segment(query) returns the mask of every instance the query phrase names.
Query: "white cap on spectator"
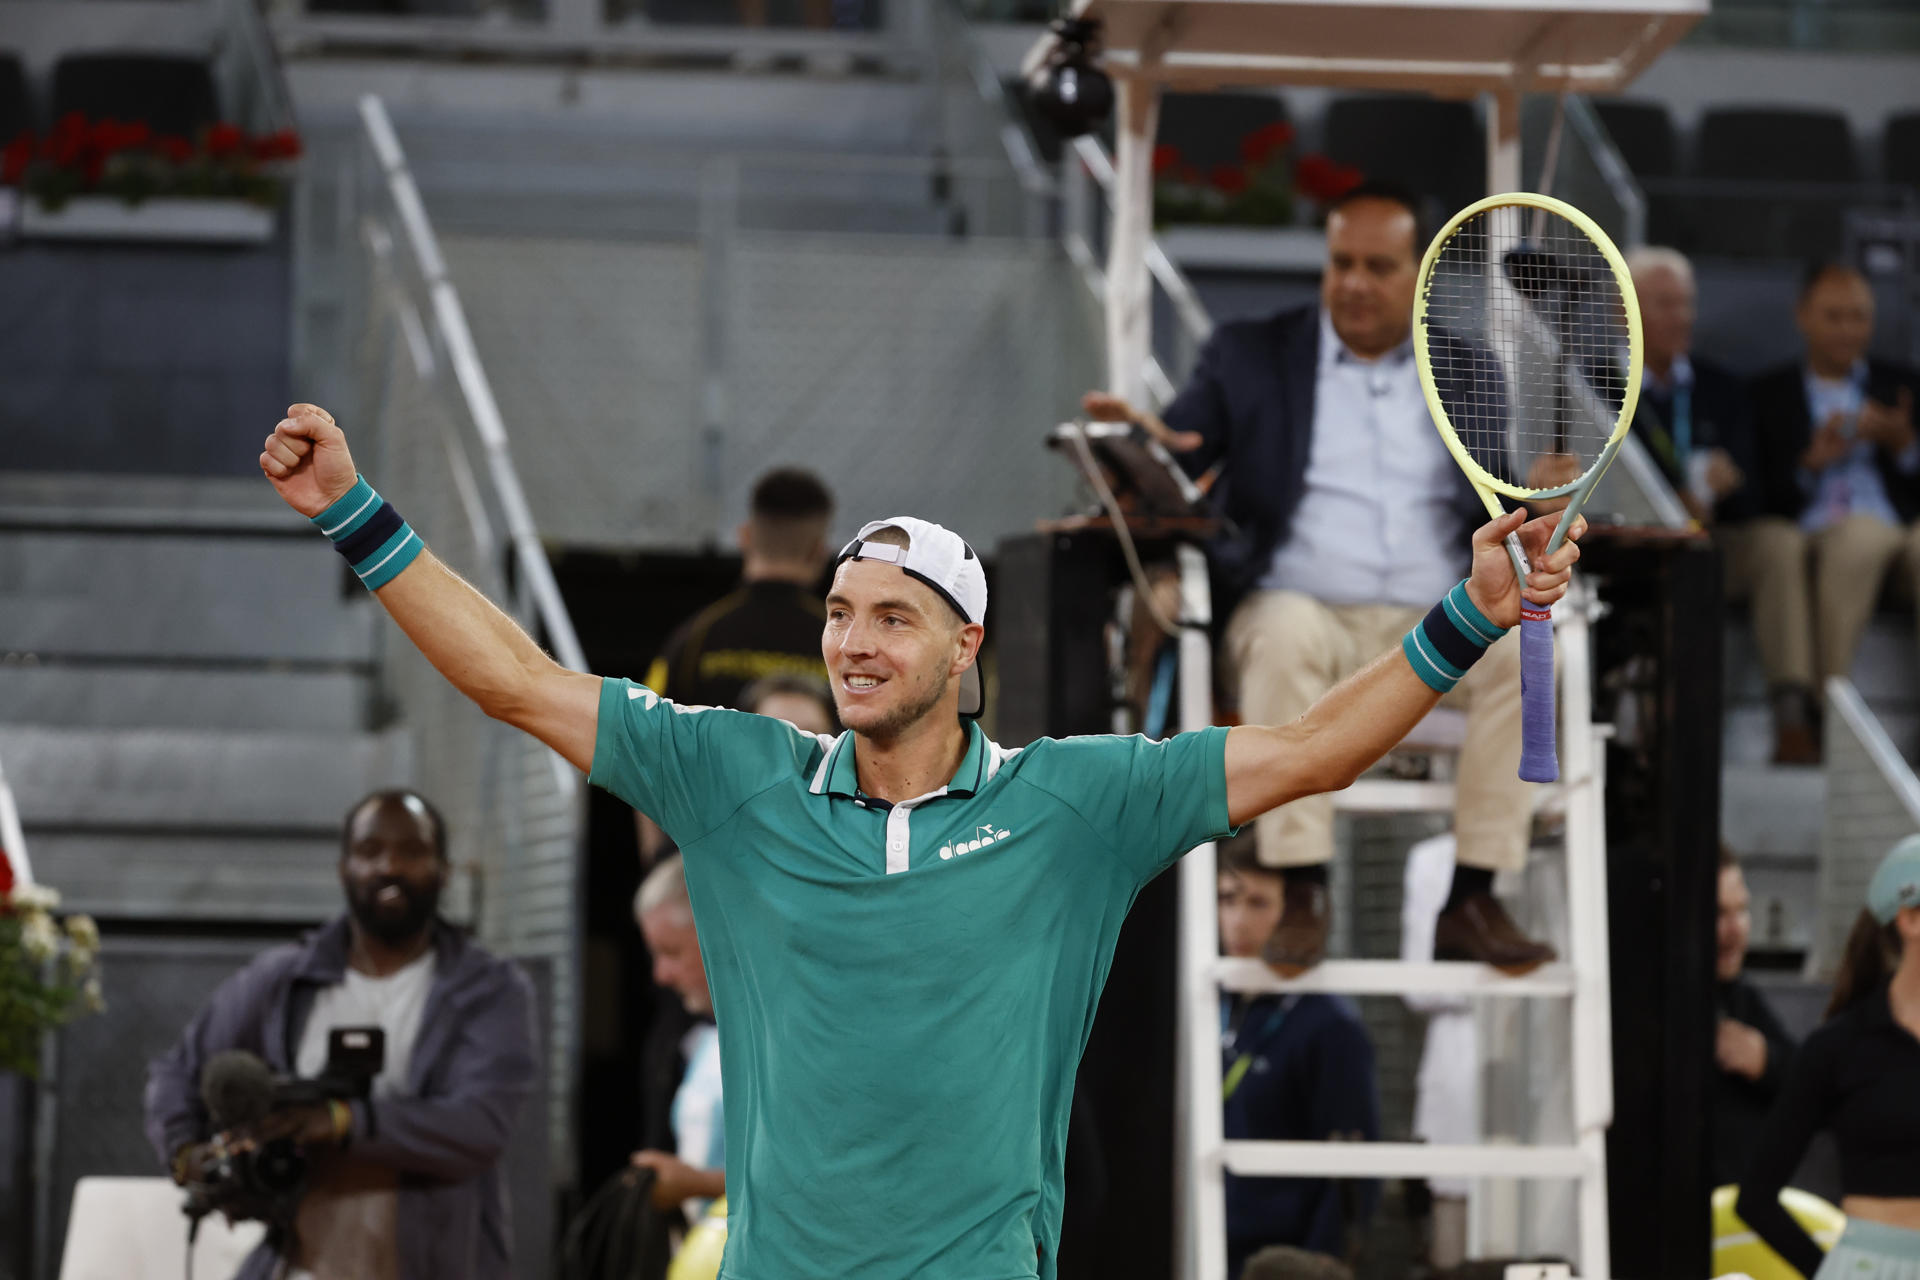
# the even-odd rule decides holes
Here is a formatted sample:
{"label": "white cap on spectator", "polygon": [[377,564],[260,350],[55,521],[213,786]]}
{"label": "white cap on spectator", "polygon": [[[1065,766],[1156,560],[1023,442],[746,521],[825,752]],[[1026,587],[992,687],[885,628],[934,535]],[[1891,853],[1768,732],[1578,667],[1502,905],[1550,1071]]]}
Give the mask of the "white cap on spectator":
{"label": "white cap on spectator", "polygon": [[[837,556],[836,565],[850,559],[883,561],[897,565],[903,572],[928,586],[968,623],[983,624],[987,603],[987,588],[981,561],[964,539],[940,525],[922,519],[902,516],[867,522]],[[962,674],[960,714],[975,718],[983,712],[984,700],[977,661]],[[866,541],[874,533],[885,528],[898,528],[908,536],[908,547]]]}

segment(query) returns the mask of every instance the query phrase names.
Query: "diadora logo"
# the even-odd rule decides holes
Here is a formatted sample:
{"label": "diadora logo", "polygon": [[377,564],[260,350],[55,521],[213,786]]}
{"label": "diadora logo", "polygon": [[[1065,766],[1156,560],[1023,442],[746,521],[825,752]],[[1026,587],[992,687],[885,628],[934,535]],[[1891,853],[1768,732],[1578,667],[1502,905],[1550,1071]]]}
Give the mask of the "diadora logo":
{"label": "diadora logo", "polygon": [[633,686],[628,689],[628,699],[641,701],[646,710],[652,710],[661,699],[651,690],[643,686]]}
{"label": "diadora logo", "polygon": [[948,860],[980,849],[984,847],[1009,838],[1012,834],[1011,830],[997,828],[990,824],[983,824],[975,828],[975,834],[972,839],[958,841],[940,848],[937,855],[943,860]]}

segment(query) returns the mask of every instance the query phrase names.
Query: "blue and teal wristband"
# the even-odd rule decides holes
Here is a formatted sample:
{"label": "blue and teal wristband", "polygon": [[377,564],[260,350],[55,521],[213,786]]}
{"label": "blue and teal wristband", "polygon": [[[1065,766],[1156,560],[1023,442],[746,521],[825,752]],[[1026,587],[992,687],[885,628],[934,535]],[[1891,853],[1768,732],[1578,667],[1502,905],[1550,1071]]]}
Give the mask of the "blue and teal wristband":
{"label": "blue and teal wristband", "polygon": [[378,590],[410,565],[424,549],[424,542],[386,501],[363,478],[358,475],[352,489],[310,522],[328,537],[368,590]]}
{"label": "blue and teal wristband", "polygon": [[1456,585],[1404,638],[1401,649],[1418,677],[1431,688],[1442,694],[1452,691],[1470,667],[1507,630],[1490,623],[1469,598],[1464,581]]}

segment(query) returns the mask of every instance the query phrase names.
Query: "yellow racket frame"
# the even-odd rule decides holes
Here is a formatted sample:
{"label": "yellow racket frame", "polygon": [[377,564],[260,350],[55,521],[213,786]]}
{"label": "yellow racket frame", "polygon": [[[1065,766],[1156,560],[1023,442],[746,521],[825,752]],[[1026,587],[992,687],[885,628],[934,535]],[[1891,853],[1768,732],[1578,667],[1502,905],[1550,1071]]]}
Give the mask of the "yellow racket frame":
{"label": "yellow racket frame", "polygon": [[[1494,519],[1505,514],[1496,494],[1524,501],[1572,496],[1568,511],[1576,513],[1616,455],[1631,425],[1640,394],[1643,362],[1643,338],[1640,309],[1628,266],[1615,244],[1588,215],[1566,202],[1534,192],[1512,192],[1488,196],[1460,210],[1436,233],[1420,263],[1413,322],[1415,354],[1423,393],[1445,444],[1481,496]],[[1434,266],[1446,244],[1464,223],[1478,214],[1497,208],[1524,208],[1541,210],[1560,216],[1580,229],[1596,245],[1615,277],[1625,306],[1629,355],[1624,398],[1612,434],[1594,463],[1572,482],[1551,488],[1529,489],[1498,478],[1481,466],[1461,441],[1440,396],[1431,363],[1427,339],[1428,304]],[[1563,521],[1552,540],[1556,548],[1568,523]]]}

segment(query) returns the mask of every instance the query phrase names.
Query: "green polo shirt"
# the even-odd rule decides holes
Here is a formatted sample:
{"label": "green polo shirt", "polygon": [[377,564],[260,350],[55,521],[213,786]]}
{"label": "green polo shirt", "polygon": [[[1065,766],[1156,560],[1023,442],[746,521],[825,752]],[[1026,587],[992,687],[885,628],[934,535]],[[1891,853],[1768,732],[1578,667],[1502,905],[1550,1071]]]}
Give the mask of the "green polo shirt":
{"label": "green polo shirt", "polygon": [[1052,1276],[1061,1215],[1064,1152],[1072,1085],[1123,920],[1140,887],[1194,846],[1228,833],[1222,728],[1161,741],[1104,736],[1041,740],[1017,751],[1000,748],[969,721],[966,756],[945,788],[892,806],[858,795],[853,735],[815,736],[773,719],[727,710],[682,708],[627,680],[603,681],[592,780],[655,820],[680,846],[720,1033],[730,1214],[723,1280],[1024,1280]]}

